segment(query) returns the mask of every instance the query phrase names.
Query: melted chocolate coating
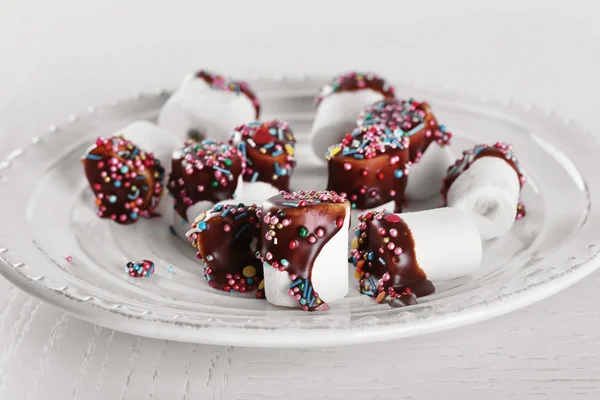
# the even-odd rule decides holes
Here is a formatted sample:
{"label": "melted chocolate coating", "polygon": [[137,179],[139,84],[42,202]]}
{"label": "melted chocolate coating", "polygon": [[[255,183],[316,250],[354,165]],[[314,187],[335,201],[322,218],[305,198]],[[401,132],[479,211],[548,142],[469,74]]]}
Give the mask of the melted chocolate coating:
{"label": "melted chocolate coating", "polygon": [[218,205],[211,210],[200,215],[193,224],[188,236],[198,251],[198,258],[205,261],[204,275],[211,287],[231,292],[238,291],[242,293],[256,289],[263,278],[262,262],[257,258],[256,253],[260,247],[260,221],[261,210],[255,205],[229,204],[227,205]]}
{"label": "melted chocolate coating", "polygon": [[169,178],[168,191],[173,196],[175,209],[180,216],[187,221],[187,209],[200,201],[209,201],[215,203],[232,198],[237,188],[239,177],[245,165],[240,153],[235,148],[220,142],[209,140],[187,143],[185,147],[175,153],[172,162],[172,171]]}
{"label": "melted chocolate coating", "polygon": [[255,122],[237,127],[232,133],[231,144],[236,145],[240,153],[245,157],[246,165],[244,172],[244,180],[250,182],[260,181],[268,183],[280,190],[289,191],[290,179],[297,162],[294,157],[296,140],[287,122],[283,121],[272,120],[267,122]]}
{"label": "melted chocolate coating", "polygon": [[282,272],[287,271],[291,281],[289,294],[295,297],[304,311],[327,311],[329,307],[314,290],[312,283],[312,269],[315,261],[324,245],[330,241],[343,226],[348,207],[347,200],[333,192],[301,192],[282,193],[267,200],[263,205],[262,226],[261,230],[262,240],[261,253],[265,268],[277,268]]}
{"label": "melted chocolate coating", "polygon": [[96,196],[95,203],[98,207],[98,216],[102,218],[109,218],[121,224],[130,224],[136,222],[140,216],[149,217],[157,215],[155,210],[159,203],[163,192],[164,169],[153,155],[142,150],[129,141],[120,136],[106,138],[98,138],[94,144],[81,159],[89,185]]}
{"label": "melted chocolate coating", "polygon": [[374,124],[380,124],[393,131],[396,135],[409,137],[410,143],[409,147],[411,164],[418,162],[430,144],[434,141],[443,146],[450,144],[451,133],[447,132],[445,126],[438,124],[428,104],[424,102],[419,102],[409,98],[409,101],[393,99],[385,99],[370,106],[363,110],[359,116],[357,123],[360,126],[368,126]]}
{"label": "melted chocolate coating", "polygon": [[328,178],[327,189],[335,191],[348,198],[351,202],[353,208],[364,209],[370,209],[395,200],[395,211],[400,213],[404,202],[408,173],[407,165],[409,154],[408,139],[395,135],[389,130],[380,125],[357,127],[352,133],[347,135],[340,144],[332,146],[329,150],[327,157],[328,161]]}
{"label": "melted chocolate coating", "polygon": [[203,80],[212,88],[219,90],[234,92],[238,94],[242,93],[248,97],[254,105],[256,112],[255,118],[259,119],[260,113],[260,103],[255,93],[252,91],[247,83],[243,81],[236,81],[230,80],[220,75],[211,73],[205,70],[201,70],[196,73],[196,77]]}
{"label": "melted chocolate coating", "polygon": [[316,101],[318,104],[326,97],[334,93],[341,92],[346,92],[357,91],[365,89],[370,89],[378,92],[388,99],[394,98],[395,90],[393,86],[387,84],[384,79],[373,73],[365,73],[352,72],[334,77],[333,79],[322,87]]}
{"label": "melted chocolate coating", "polygon": [[436,290],[418,264],[415,252],[415,245],[409,226],[396,214],[390,213],[384,210],[380,212],[371,211],[359,217],[360,224],[355,230],[356,237],[352,244],[351,261],[356,268],[356,275],[359,280],[359,289],[362,293],[376,298],[376,302],[398,300],[393,306],[416,304],[415,298],[430,295]]}
{"label": "melted chocolate coating", "polygon": [[[521,172],[518,161],[514,155],[512,145],[508,145],[497,141],[493,146],[483,145],[476,145],[471,149],[463,151],[463,156],[455,162],[456,163],[448,168],[447,174],[442,183],[442,187],[441,192],[443,196],[445,204],[447,205],[447,197],[448,191],[454,181],[464,172],[477,160],[483,157],[496,157],[502,159],[512,167],[518,176],[521,189],[526,182],[526,178]],[[526,207],[520,200],[517,206],[516,220],[523,218],[526,214]]]}

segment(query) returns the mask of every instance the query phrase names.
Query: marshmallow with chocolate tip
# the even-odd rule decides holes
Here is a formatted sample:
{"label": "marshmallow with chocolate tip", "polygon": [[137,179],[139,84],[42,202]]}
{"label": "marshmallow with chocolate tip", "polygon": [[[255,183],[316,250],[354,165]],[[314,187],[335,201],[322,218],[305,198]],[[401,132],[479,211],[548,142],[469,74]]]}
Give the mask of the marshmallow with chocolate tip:
{"label": "marshmallow with chocolate tip", "polygon": [[358,126],[367,126],[375,124],[381,125],[395,134],[409,139],[409,147],[410,175],[406,189],[406,198],[420,200],[430,197],[438,192],[439,184],[443,178],[448,165],[452,159],[448,146],[452,135],[447,131],[444,125],[439,125],[428,104],[411,99],[407,100],[387,99],[377,102],[364,109],[360,114],[357,121]]}
{"label": "marshmallow with chocolate tip", "polygon": [[317,111],[311,131],[310,138],[314,152],[319,158],[323,159],[329,147],[342,141],[344,135],[356,128],[356,118],[363,108],[377,101],[394,97],[394,88],[387,83],[384,79],[372,73],[364,73],[353,72],[335,77],[323,87],[317,99]]}
{"label": "marshmallow with chocolate tip", "polygon": [[333,192],[300,192],[291,193],[283,192],[263,203],[261,222],[261,254],[264,269],[265,297],[271,304],[288,307],[298,307],[307,311],[323,311],[329,309],[328,303],[341,299],[348,293],[348,282],[347,246],[350,217],[350,203]]}
{"label": "marshmallow with chocolate tip", "polygon": [[260,247],[260,208],[253,204],[249,205],[239,204],[219,204],[211,209],[199,215],[195,220],[186,235],[198,251],[198,257],[205,262],[204,275],[211,287],[231,292],[237,291],[243,293],[257,289],[263,277],[262,263],[256,255]]}
{"label": "marshmallow with chocolate tip", "polygon": [[328,178],[327,189],[332,190],[349,199],[353,208],[361,210],[373,209],[393,201],[395,204],[394,209],[399,212],[403,206],[405,189],[407,185],[409,148],[408,139],[396,134],[380,125],[375,124],[355,128],[352,133],[347,135],[341,143],[331,146],[327,154],[328,166]]}
{"label": "marshmallow with chocolate tip", "polygon": [[181,86],[167,101],[160,111],[158,122],[161,127],[172,132],[182,140],[190,138],[197,140],[205,138],[227,141],[231,130],[238,125],[257,119],[259,115],[260,105],[257,97],[246,82],[230,80],[221,76],[202,70],[196,73],[188,75],[183,81]]}
{"label": "marshmallow with chocolate tip", "polygon": [[481,235],[484,240],[496,238],[507,232],[513,225],[515,221],[525,216],[525,207],[520,201],[521,189],[526,180],[513,153],[512,146],[502,143],[497,143],[492,146],[478,145],[471,149],[464,151],[462,158],[458,159],[455,164],[449,167],[442,186],[442,192],[447,205],[471,214],[477,224]]}
{"label": "marshmallow with chocolate tip", "polygon": [[210,140],[205,140],[201,142],[190,142],[173,154],[172,163],[172,171],[168,181],[167,188],[174,200],[173,223],[172,227],[179,236],[183,237],[188,230],[191,223],[198,215],[210,208],[217,202],[242,197],[243,189],[242,172],[245,166],[244,159],[236,148],[224,143]]}
{"label": "marshmallow with chocolate tip", "polygon": [[416,304],[415,298],[432,294],[436,290],[432,281],[451,279],[473,273],[479,268],[482,258],[482,244],[477,228],[469,214],[450,208],[436,209],[412,213],[396,214],[385,211],[371,211],[359,217],[360,223],[355,230],[355,237],[352,242],[351,261],[356,268],[356,275],[361,293],[374,297],[378,302],[398,300],[406,305]]}
{"label": "marshmallow with chocolate tip", "polygon": [[265,200],[278,194],[280,190],[290,191],[290,179],[296,165],[295,152],[295,137],[287,122],[275,120],[263,122],[257,121],[236,127],[231,134],[230,144],[236,147],[244,158],[246,165],[243,175],[244,179],[244,201],[260,204]]}

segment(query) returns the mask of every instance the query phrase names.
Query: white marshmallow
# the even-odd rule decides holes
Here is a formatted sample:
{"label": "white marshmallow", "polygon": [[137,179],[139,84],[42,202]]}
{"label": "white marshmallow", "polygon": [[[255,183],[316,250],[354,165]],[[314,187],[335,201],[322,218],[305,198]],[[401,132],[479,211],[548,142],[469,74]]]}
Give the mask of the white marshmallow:
{"label": "white marshmallow", "polygon": [[520,181],[517,173],[511,165],[501,158],[489,156],[485,156],[475,160],[468,169],[461,173],[451,185],[447,194],[447,203],[449,207],[453,207],[472,214],[483,240],[489,240],[500,236],[508,231],[515,222],[520,193]]}
{"label": "white marshmallow", "polygon": [[188,208],[186,213],[187,217],[187,221],[174,211],[171,205],[171,210],[162,214],[168,221],[171,221],[171,226],[173,230],[177,235],[177,236],[183,240],[187,240],[185,235],[189,230],[196,217],[202,213],[214,207],[218,204],[236,204],[244,201],[239,199],[243,198],[244,191],[243,184],[243,177],[240,175],[235,193],[234,192],[235,198],[221,201],[222,202],[215,203],[208,201],[201,201],[194,204]]}
{"label": "white marshmallow", "polygon": [[448,146],[441,146],[435,142],[432,142],[425,151],[418,163],[411,166],[406,189],[406,199],[421,200],[426,199],[436,194],[439,194],[441,182],[446,175],[447,169],[452,162],[454,158]]}
{"label": "white marshmallow", "polygon": [[[330,303],[343,298],[348,294],[349,287],[348,282],[348,273],[349,269],[347,260],[348,246],[348,236],[350,220],[350,207],[348,207],[343,226],[322,248],[313,265],[311,280],[315,291],[325,303]],[[287,307],[298,308],[298,303],[288,292],[290,285],[290,279],[288,273],[265,265],[264,271],[265,293],[267,301],[274,305]]]}
{"label": "white marshmallow", "polygon": [[469,214],[456,209],[448,208],[439,208],[431,210],[399,214],[410,230],[415,244],[415,253],[418,265],[425,273],[428,280],[447,280],[471,274],[479,268],[482,260],[482,243],[477,227]]}
{"label": "white marshmallow", "polygon": [[211,88],[202,78],[192,78],[188,76],[184,80],[180,88],[169,98],[160,111],[158,122],[160,126],[172,132],[182,140],[187,139],[189,130],[198,131],[208,138],[227,142],[230,132],[238,125],[256,120],[256,110],[252,102],[245,94]]}
{"label": "white marshmallow", "polygon": [[142,150],[153,153],[156,159],[160,160],[161,165],[165,168],[165,176],[169,175],[171,168],[171,161],[173,152],[182,147],[184,143],[176,136],[170,132],[165,130],[154,124],[147,121],[136,121],[117,132]]}
{"label": "white marshmallow", "polygon": [[243,193],[240,197],[236,197],[236,201],[246,204],[255,204],[260,207],[265,200],[278,194],[280,190],[266,182],[257,181],[255,182],[243,182]]}
{"label": "white marshmallow", "polygon": [[330,146],[340,142],[346,133],[350,133],[356,126],[357,117],[364,107],[383,99],[384,97],[380,92],[369,89],[364,89],[355,91],[333,93],[323,98],[317,109],[310,136],[313,150],[316,156],[324,161],[327,150]]}

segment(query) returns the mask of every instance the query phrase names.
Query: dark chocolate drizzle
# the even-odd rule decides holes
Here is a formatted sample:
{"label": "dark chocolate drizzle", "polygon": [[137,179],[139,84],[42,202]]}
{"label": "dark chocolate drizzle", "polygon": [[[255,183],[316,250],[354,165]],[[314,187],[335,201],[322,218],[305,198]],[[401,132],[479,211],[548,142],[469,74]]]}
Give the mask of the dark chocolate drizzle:
{"label": "dark chocolate drizzle", "polygon": [[234,92],[239,95],[241,93],[249,98],[255,108],[256,114],[255,118],[258,119],[260,115],[260,102],[254,92],[252,91],[247,83],[243,81],[234,81],[217,74],[214,74],[205,70],[201,70],[196,73],[196,78],[203,79],[212,89]]}
{"label": "dark chocolate drizzle", "polygon": [[391,130],[379,125],[371,125],[357,128],[343,139],[342,143],[330,147],[327,155],[328,165],[328,180],[327,189],[335,191],[348,198],[352,204],[352,208],[365,209],[370,209],[395,200],[395,211],[400,212],[404,203],[406,185],[409,171],[407,167],[409,152],[408,138],[395,135]]}
{"label": "dark chocolate drizzle", "polygon": [[442,146],[450,144],[451,134],[446,129],[444,125],[439,125],[432,112],[430,107],[427,103],[415,101],[414,99],[405,100],[389,99],[384,99],[364,109],[359,116],[357,123],[360,126],[366,126],[374,124],[381,124],[392,131],[399,136],[405,136],[409,138],[410,162],[414,164],[418,162],[431,143],[435,141]]}
{"label": "dark chocolate drizzle", "polygon": [[255,205],[230,204],[226,205],[219,205],[197,217],[187,235],[198,252],[197,257],[205,261],[204,275],[211,287],[231,292],[238,291],[243,293],[257,289],[263,278],[262,262],[257,258],[256,253],[260,247],[260,220],[261,210]]}
{"label": "dark chocolate drizzle", "polygon": [[346,92],[357,91],[365,89],[370,89],[381,93],[384,97],[389,99],[394,98],[395,92],[394,87],[390,85],[382,78],[376,74],[372,73],[367,73],[352,72],[334,77],[333,79],[322,87],[315,103],[319,104],[326,97],[334,93],[341,92]]}
{"label": "dark chocolate drizzle", "polygon": [[187,208],[201,201],[209,201],[215,203],[232,198],[237,188],[238,179],[244,168],[244,161],[237,149],[227,144],[210,140],[205,140],[201,142],[190,142],[175,153],[172,162],[172,170],[167,188],[174,199],[174,207],[178,214],[187,222]]}
{"label": "dark chocolate drizzle", "polygon": [[266,201],[263,205],[263,209],[261,235],[262,239],[261,256],[265,268],[276,268],[289,274],[291,282],[288,294],[294,297],[304,311],[321,311],[328,310],[329,306],[316,293],[312,284],[312,267],[321,250],[335,235],[343,226],[348,207],[347,200],[333,192],[299,192],[291,193],[282,192]]}
{"label": "dark chocolate drizzle", "polygon": [[232,132],[231,144],[236,145],[240,153],[245,157],[246,165],[244,172],[244,180],[250,182],[260,181],[268,183],[280,190],[289,191],[290,179],[296,164],[295,155],[295,137],[287,122],[283,121],[272,120],[267,122],[255,122],[239,126]]}
{"label": "dark chocolate drizzle", "polygon": [[[441,191],[444,201],[447,206],[447,198],[448,190],[456,179],[464,172],[477,160],[483,157],[496,157],[505,161],[514,169],[518,176],[521,189],[526,182],[526,178],[522,173],[517,159],[514,154],[512,145],[505,144],[497,141],[492,147],[484,144],[477,145],[470,149],[463,151],[461,158],[448,168],[447,174],[442,183],[442,187]],[[523,218],[526,214],[526,209],[523,202],[519,201],[517,208],[516,220]]]}
{"label": "dark chocolate drizzle", "polygon": [[396,214],[390,213],[384,210],[380,212],[371,211],[359,217],[360,224],[355,230],[356,238],[352,241],[351,261],[356,268],[356,276],[359,281],[359,289],[363,294],[375,297],[377,302],[390,301],[395,306],[416,304],[416,298],[426,296],[434,293],[435,289],[432,283],[428,280],[424,271],[419,267],[415,251],[415,245],[409,226]]}
{"label": "dark chocolate drizzle", "polygon": [[139,148],[129,141],[120,136],[105,138],[98,138],[94,144],[81,159],[89,185],[96,196],[95,203],[98,208],[98,216],[102,218],[109,218],[121,224],[130,224],[136,222],[140,216],[149,217],[157,215],[155,211],[160,201],[163,191],[164,169],[152,153],[148,153]]}

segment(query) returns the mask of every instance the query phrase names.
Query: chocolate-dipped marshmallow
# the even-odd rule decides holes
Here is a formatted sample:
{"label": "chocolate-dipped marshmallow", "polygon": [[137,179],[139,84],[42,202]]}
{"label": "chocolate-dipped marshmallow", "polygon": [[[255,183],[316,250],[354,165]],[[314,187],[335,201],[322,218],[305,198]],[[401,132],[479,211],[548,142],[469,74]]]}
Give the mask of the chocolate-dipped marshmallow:
{"label": "chocolate-dipped marshmallow", "polygon": [[350,203],[333,192],[299,192],[291,193],[283,192],[263,203],[261,222],[262,227],[261,232],[262,237],[261,256],[264,263],[265,287],[266,298],[272,304],[289,307],[299,307],[307,311],[321,311],[329,309],[328,303],[342,298],[347,294],[348,288],[347,246],[350,217]]}
{"label": "chocolate-dipped marshmallow", "polygon": [[412,99],[406,100],[384,99],[364,109],[360,114],[357,123],[360,127],[375,124],[381,124],[398,135],[408,137],[410,141],[409,146],[409,160],[411,164],[411,175],[405,192],[408,198],[419,199],[427,198],[437,192],[439,182],[443,179],[448,164],[452,159],[448,146],[452,135],[446,129],[444,125],[439,125],[428,104],[424,102],[419,102]]}
{"label": "chocolate-dipped marshmallow", "polygon": [[462,157],[449,167],[442,185],[442,194],[448,206],[458,208],[473,215],[483,239],[488,240],[498,237],[507,232],[512,226],[515,220],[521,219],[525,214],[525,208],[520,199],[521,190],[526,180],[514,155],[512,146],[502,143],[497,143],[492,146],[478,145],[471,149],[464,151]]}
{"label": "chocolate-dipped marshmallow", "polygon": [[197,140],[208,137],[219,140],[226,141],[231,130],[240,124],[257,119],[260,112],[260,105],[259,100],[246,82],[230,80],[219,75],[210,73],[204,69],[187,76],[182,83],[181,87],[170,97],[160,111],[158,122],[161,127],[174,133],[182,140],[189,138]]}
{"label": "chocolate-dipped marshmallow", "polygon": [[157,215],[156,210],[161,198],[163,191],[164,168],[152,153],[147,153],[128,140],[120,136],[105,138],[98,138],[93,146],[88,149],[82,159],[87,180],[96,197],[95,202],[98,208],[98,216],[102,218],[109,218],[121,224],[130,224],[135,222],[141,217],[151,217]]}
{"label": "chocolate-dipped marshmallow", "polygon": [[481,241],[477,228],[469,215],[458,210],[449,208],[441,208],[425,211],[401,214],[396,214],[383,211],[377,212],[371,211],[359,217],[360,224],[355,230],[356,237],[352,242],[351,261],[356,268],[356,276],[359,281],[359,289],[362,293],[376,298],[377,302],[399,300],[400,304],[409,305],[416,303],[416,298],[432,294],[436,290],[430,280],[446,280],[470,274],[479,268],[482,257],[482,248]]}
{"label": "chocolate-dipped marshmallow", "polygon": [[208,209],[218,202],[239,197],[242,192],[242,172],[245,166],[244,159],[236,148],[224,143],[210,140],[205,140],[201,142],[191,142],[173,154],[172,169],[167,188],[174,199],[174,205],[175,211],[173,227],[182,237],[189,228],[188,221],[193,221],[195,217]]}
{"label": "chocolate-dipped marshmallow", "polygon": [[409,170],[407,166],[409,155],[408,138],[397,135],[392,131],[380,125],[376,125],[357,127],[349,134],[344,137],[341,143],[330,147],[327,157],[328,163],[328,178],[327,189],[335,191],[348,198],[352,204],[352,208],[364,210],[370,209],[384,205],[390,206],[389,202],[394,202],[392,206],[399,213],[404,203],[404,196]]}
{"label": "chocolate-dipped marshmallow", "polygon": [[244,201],[260,203],[266,199],[275,195],[281,190],[290,191],[290,179],[296,164],[295,156],[295,137],[287,122],[283,121],[272,120],[267,122],[254,122],[236,127],[231,135],[230,143],[236,146],[245,159],[246,165],[244,173]]}
{"label": "chocolate-dipped marshmallow", "polygon": [[372,73],[364,73],[353,72],[334,77],[330,82],[323,86],[317,99],[317,110],[311,132],[310,138],[314,152],[320,159],[324,158],[328,148],[333,145],[340,142],[346,133],[351,132],[356,126],[356,118],[363,108],[379,100],[394,98],[394,88],[382,78]]}
{"label": "chocolate-dipped marshmallow", "polygon": [[238,291],[243,293],[257,289],[263,277],[262,263],[259,259],[257,252],[260,247],[260,208],[255,205],[233,204],[219,205],[198,216],[195,220],[187,236],[198,251],[198,258],[205,261],[204,275],[211,287],[231,292]]}

